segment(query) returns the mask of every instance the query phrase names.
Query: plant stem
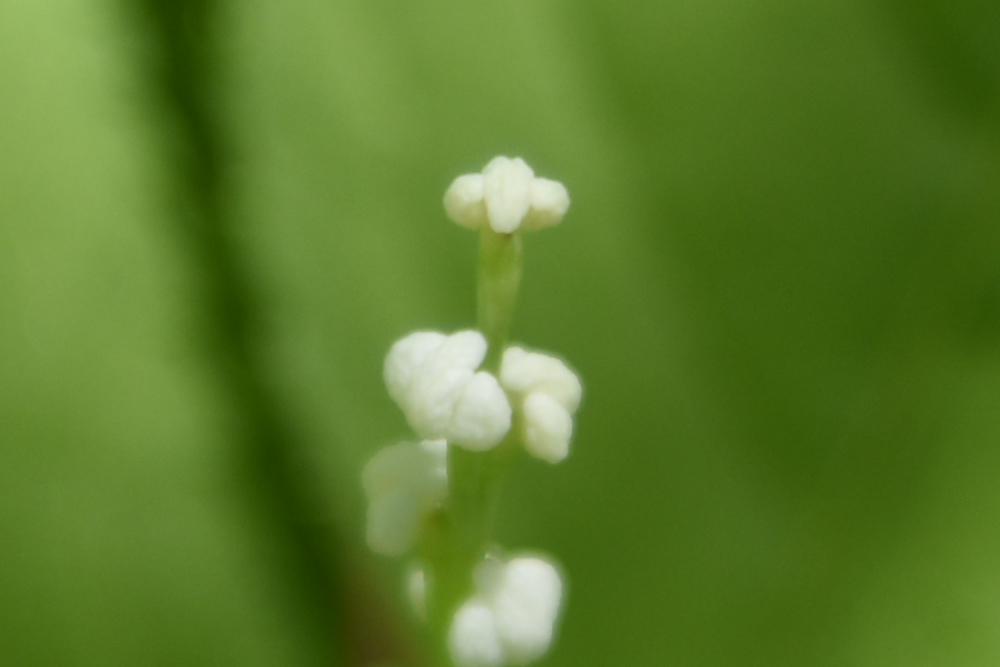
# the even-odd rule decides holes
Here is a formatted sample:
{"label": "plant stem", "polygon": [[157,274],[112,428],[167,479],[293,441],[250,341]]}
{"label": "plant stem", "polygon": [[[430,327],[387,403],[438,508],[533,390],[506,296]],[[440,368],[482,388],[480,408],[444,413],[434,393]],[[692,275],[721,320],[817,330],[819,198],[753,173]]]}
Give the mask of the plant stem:
{"label": "plant stem", "polygon": [[[489,550],[502,483],[519,446],[519,429],[514,426],[498,446],[486,452],[474,452],[455,446],[448,447],[449,498],[447,508],[433,517],[422,541],[422,550],[428,573],[427,618],[437,643],[440,665],[452,665],[447,650],[447,636],[453,615],[473,591],[473,572]],[[488,349],[482,368],[497,375],[510,332],[522,271],[522,241],[520,233],[498,234],[486,225],[481,231],[477,296],[477,326],[486,338]]]}
{"label": "plant stem", "polygon": [[509,336],[522,272],[522,240],[520,232],[509,234],[499,234],[485,224],[480,234],[480,255],[477,294],[477,326],[487,339],[488,351],[483,366],[485,370],[496,373],[499,369],[501,358]]}

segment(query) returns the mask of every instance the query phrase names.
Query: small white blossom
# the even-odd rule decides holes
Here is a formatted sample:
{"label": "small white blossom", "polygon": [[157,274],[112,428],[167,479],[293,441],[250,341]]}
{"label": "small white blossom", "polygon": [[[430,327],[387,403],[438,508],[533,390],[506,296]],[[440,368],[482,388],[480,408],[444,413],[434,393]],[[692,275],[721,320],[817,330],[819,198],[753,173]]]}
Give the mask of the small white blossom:
{"label": "small white blossom", "polygon": [[446,456],[447,444],[443,439],[417,443],[407,442],[387,447],[377,453],[366,465],[362,474],[362,485],[369,501],[367,532],[367,541],[370,548],[377,553],[393,556],[402,554],[413,546],[425,517],[446,498],[448,489]]}
{"label": "small white blossom", "polygon": [[502,581],[498,587],[493,600],[493,605],[498,633],[503,639],[509,662],[520,665],[536,660],[546,652],[551,644],[555,622],[559,613],[562,591],[562,583],[557,571],[550,563],[538,558],[523,557],[512,560],[504,568]]}
{"label": "small white blossom", "polygon": [[512,233],[522,226],[532,230],[558,223],[568,210],[570,202],[566,188],[559,182],[536,177],[532,169],[522,159],[499,156],[490,161],[480,174],[469,174],[457,177],[445,193],[444,202],[447,215],[457,223],[475,230],[488,223],[496,233]]}
{"label": "small white blossom", "polygon": [[494,376],[484,371],[476,371],[486,355],[487,345],[485,338],[478,331],[466,330],[448,336],[435,332],[416,332],[395,343],[387,356],[384,369],[385,380],[391,397],[399,404],[413,429],[423,438],[442,439],[474,451],[488,450],[498,444],[510,429],[511,410],[507,397]]}
{"label": "small white blossom", "polygon": [[555,464],[567,456],[573,429],[572,418],[581,400],[582,388],[578,377],[558,358],[513,346],[504,351],[500,373],[500,383],[515,399],[515,406],[519,405],[523,418],[525,447],[532,455]]}
{"label": "small white blossom", "polygon": [[488,560],[478,566],[475,574],[476,592],[456,613],[449,633],[448,644],[453,660],[458,667],[493,667],[504,664],[523,665],[540,658],[550,646],[561,602],[562,582],[557,569],[546,560],[536,557],[518,557],[506,563]]}
{"label": "small white blossom", "polygon": [[455,614],[448,637],[448,644],[452,659],[457,667],[499,667],[505,663],[504,650],[496,626],[495,614],[486,602],[478,598],[473,598],[465,603]]}

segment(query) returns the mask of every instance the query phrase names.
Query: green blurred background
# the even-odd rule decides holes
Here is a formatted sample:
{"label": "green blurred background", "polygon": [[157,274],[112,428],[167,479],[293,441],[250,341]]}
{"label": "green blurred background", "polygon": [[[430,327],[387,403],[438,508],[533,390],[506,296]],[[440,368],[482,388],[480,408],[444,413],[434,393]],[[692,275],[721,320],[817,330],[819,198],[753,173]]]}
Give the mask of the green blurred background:
{"label": "green blurred background", "polygon": [[250,0],[210,5],[199,0],[5,0],[0,6],[0,665],[369,665],[412,657],[411,622],[396,602],[401,566],[365,553],[359,470],[370,454],[409,431],[381,384],[381,361],[391,342],[417,327],[453,330],[474,322],[475,236],[445,220],[440,199],[449,182],[498,154],[517,155],[569,188],[574,206],[561,226],[530,236],[514,338],[568,358],[586,382],[572,456],[557,468],[524,459],[506,489],[497,537],[509,548],[542,548],[561,560],[571,584],[560,639],[542,665],[978,666],[1000,664],[1000,6],[993,0],[532,1]]}

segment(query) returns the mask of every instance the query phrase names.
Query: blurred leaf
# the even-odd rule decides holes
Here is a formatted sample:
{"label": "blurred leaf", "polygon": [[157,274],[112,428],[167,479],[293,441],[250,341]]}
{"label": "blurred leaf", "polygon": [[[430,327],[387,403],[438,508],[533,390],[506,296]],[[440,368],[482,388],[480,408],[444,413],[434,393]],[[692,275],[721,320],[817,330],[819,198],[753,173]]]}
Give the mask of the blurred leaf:
{"label": "blurred leaf", "polygon": [[[423,3],[291,1],[225,5],[210,107],[232,143],[223,161],[225,206],[257,316],[254,352],[312,472],[321,477],[349,552],[360,549],[364,511],[357,474],[369,454],[408,431],[381,384],[381,359],[393,340],[416,328],[454,329],[472,324],[475,238],[445,220],[439,200],[450,180],[500,153],[523,155],[540,173],[566,182],[574,204],[562,226],[529,237],[515,339],[565,356],[586,382],[573,455],[559,468],[524,461],[505,494],[499,539],[506,547],[544,549],[560,557],[572,583],[561,638],[546,665],[984,665],[997,661],[1000,438],[1000,125],[1000,20],[991,2],[587,2]],[[322,654],[288,577],[289,554],[247,506],[231,457],[241,429],[240,409],[205,350],[201,264],[173,230],[170,150],[158,142],[164,120],[136,64],[145,46],[102,4],[14,3],[0,8],[0,127],[0,205],[1,381],[3,626],[19,628],[0,648],[3,663],[311,664]],[[396,567],[374,561],[382,592],[396,589]]]}

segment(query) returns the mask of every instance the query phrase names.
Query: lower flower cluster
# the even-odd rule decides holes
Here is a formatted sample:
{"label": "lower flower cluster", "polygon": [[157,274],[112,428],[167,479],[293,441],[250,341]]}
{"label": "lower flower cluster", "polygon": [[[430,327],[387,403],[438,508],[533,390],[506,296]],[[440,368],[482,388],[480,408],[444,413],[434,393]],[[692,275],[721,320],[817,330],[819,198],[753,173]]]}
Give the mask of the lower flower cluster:
{"label": "lower flower cluster", "polygon": [[[483,453],[505,443],[521,443],[529,454],[553,464],[568,456],[575,412],[580,402],[582,390],[577,376],[559,358],[513,346],[505,349],[497,375],[480,369],[487,352],[487,343],[480,331],[466,330],[448,335],[429,331],[416,332],[394,343],[385,361],[384,376],[391,397],[401,407],[411,428],[423,440],[392,445],[375,454],[363,471],[362,484],[369,501],[367,543],[374,552],[391,556],[403,555],[418,543],[430,516],[449,507],[448,453],[450,446]],[[459,605],[451,618],[446,643],[452,662],[459,667],[495,667],[526,664],[542,656],[549,647],[560,606],[562,583],[558,570],[548,560],[535,556],[522,556],[506,560],[485,553],[471,576],[472,595]],[[426,589],[422,572],[410,587],[420,613]]]}
{"label": "lower flower cluster", "polygon": [[448,646],[453,660],[458,667],[498,667],[505,664],[524,665],[541,657],[549,648],[561,601],[562,583],[559,573],[551,563],[540,557],[523,556],[504,562],[489,558],[477,567],[475,573],[475,594],[462,605],[456,613],[448,635]]}

